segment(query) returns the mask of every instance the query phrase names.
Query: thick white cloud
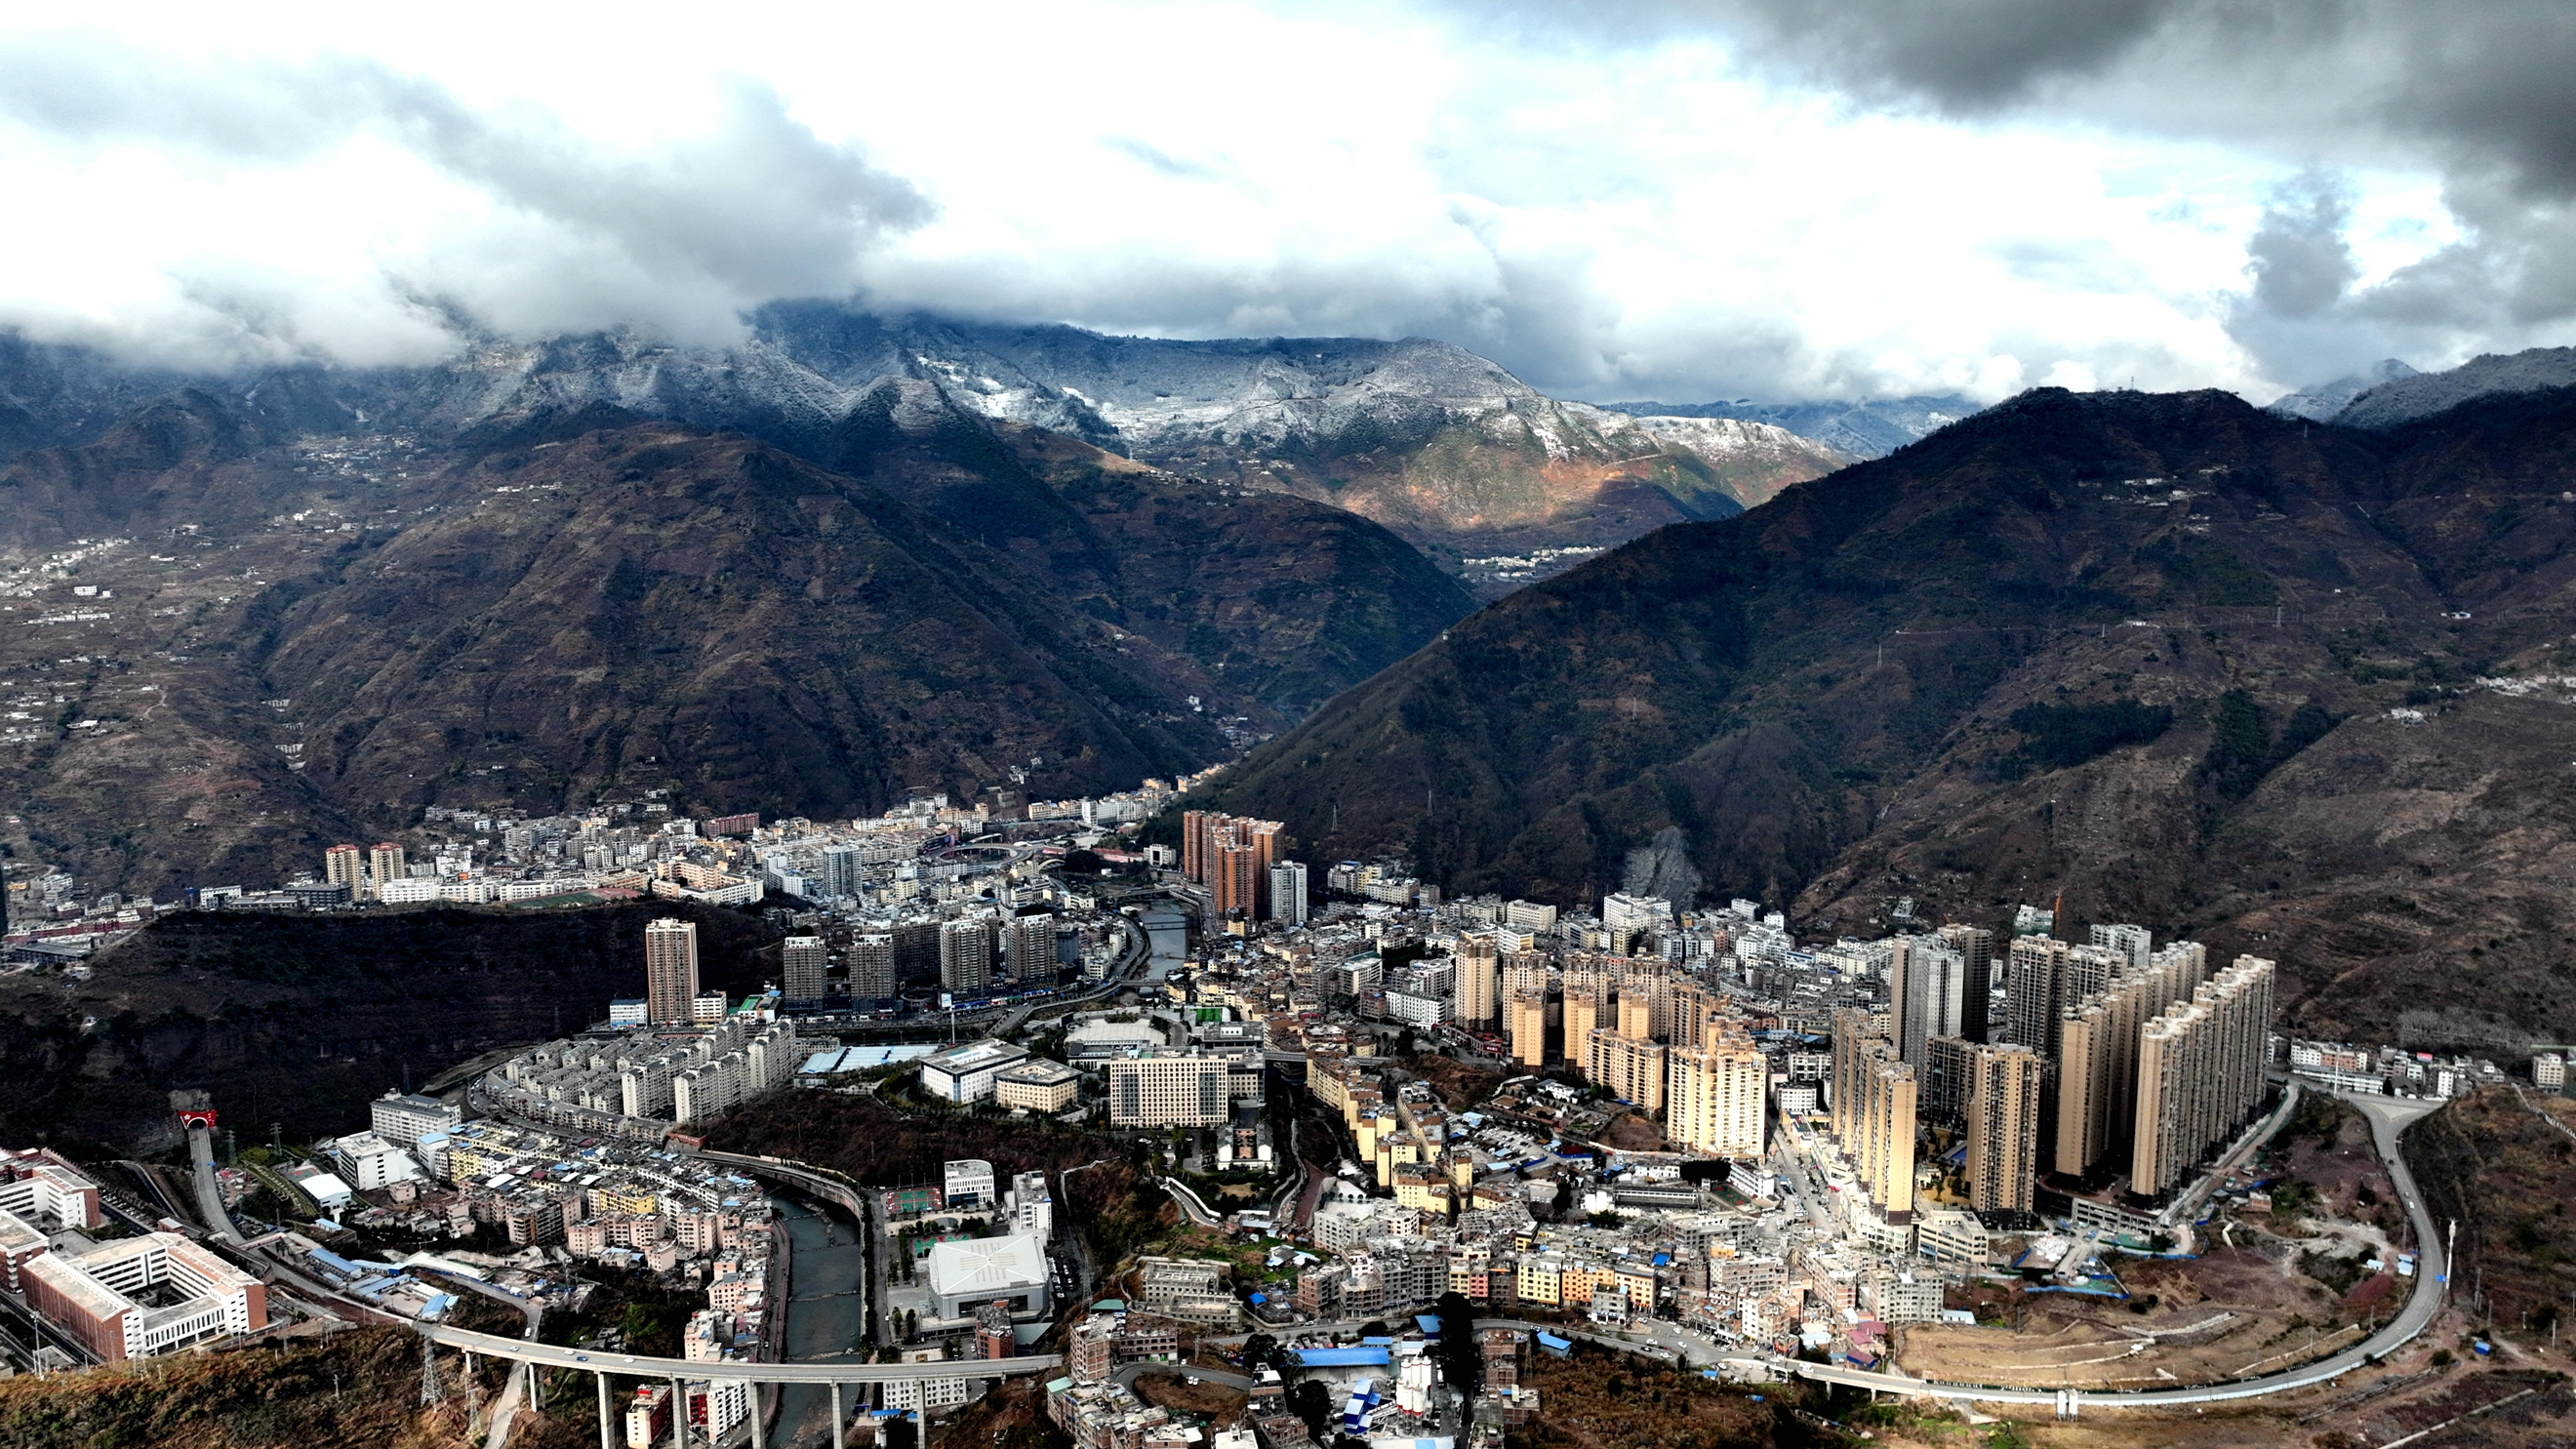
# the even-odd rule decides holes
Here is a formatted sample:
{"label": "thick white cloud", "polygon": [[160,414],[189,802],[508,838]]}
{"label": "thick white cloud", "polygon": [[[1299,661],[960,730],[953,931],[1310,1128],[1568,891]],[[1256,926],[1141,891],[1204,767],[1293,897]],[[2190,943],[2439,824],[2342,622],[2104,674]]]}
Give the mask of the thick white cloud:
{"label": "thick white cloud", "polygon": [[[1865,55],[1844,73],[1730,45],[1780,39],[1758,10],[1652,9],[1652,24],[1583,28],[1462,10],[1077,3],[553,14],[495,8],[417,17],[167,12],[112,29],[0,32],[0,179],[18,221],[0,231],[0,321],[196,365],[306,355],[369,363],[435,356],[463,326],[521,336],[630,323],[690,342],[738,336],[741,310],[778,296],[862,294],[874,304],[1174,335],[1427,333],[1488,352],[1548,389],[1594,397],[1818,396],[1959,389],[1990,398],[2041,381],[2238,388],[2258,397],[2401,345],[2419,365],[2563,334],[2569,279],[2515,176],[2469,185],[2454,154],[2424,145],[2335,151],[2257,124],[2158,126],[2109,66],[2162,33],[2159,5],[2108,31],[2034,36],[2032,53],[1943,59],[1929,80]],[[2083,106],[2027,98],[2075,71],[2105,74]],[[2516,290],[2493,288],[2499,250],[2520,246]]]}

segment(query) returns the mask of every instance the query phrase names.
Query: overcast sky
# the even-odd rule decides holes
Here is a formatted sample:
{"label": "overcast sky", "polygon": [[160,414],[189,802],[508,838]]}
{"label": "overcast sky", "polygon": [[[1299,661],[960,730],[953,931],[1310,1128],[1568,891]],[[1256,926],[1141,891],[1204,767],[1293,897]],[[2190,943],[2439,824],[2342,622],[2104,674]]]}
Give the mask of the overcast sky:
{"label": "overcast sky", "polygon": [[1046,3],[695,8],[562,17],[541,6],[144,11],[125,30],[0,24],[0,324],[198,367],[312,356],[359,364],[427,360],[474,332],[520,337],[625,323],[688,342],[738,339],[741,309],[777,297],[857,295],[873,305],[1162,335],[1433,335],[1479,350],[1561,396],[1688,401],[1964,391],[1988,400],[2031,385],[2235,388],[2258,401],[2393,354],[2425,368],[2576,336],[2576,8],[2558,0],[2091,0],[1752,0],[1552,6]]}

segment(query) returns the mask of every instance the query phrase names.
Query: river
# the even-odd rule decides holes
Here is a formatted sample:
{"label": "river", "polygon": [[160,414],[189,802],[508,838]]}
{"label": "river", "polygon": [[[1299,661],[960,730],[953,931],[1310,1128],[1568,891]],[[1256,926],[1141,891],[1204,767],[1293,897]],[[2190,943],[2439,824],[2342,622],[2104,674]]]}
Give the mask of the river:
{"label": "river", "polygon": [[[867,1301],[863,1289],[867,1249],[859,1228],[840,1210],[783,1193],[771,1195],[790,1242],[790,1297],[785,1309],[784,1353],[791,1362],[864,1361],[870,1356],[863,1343],[868,1328]],[[780,1409],[772,1445],[828,1444],[829,1388],[818,1385],[783,1385],[778,1390]],[[845,1414],[864,1407],[855,1393],[845,1392]]]}
{"label": "river", "polygon": [[1141,919],[1151,941],[1146,980],[1159,982],[1187,963],[1186,918],[1177,911],[1162,907],[1146,911]]}

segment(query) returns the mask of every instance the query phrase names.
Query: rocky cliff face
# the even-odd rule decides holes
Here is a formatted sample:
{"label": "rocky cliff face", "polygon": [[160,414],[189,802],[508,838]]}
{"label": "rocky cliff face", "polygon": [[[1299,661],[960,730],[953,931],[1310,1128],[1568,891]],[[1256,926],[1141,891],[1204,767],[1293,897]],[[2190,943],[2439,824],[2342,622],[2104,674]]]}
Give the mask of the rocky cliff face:
{"label": "rocky cliff face", "polygon": [[2576,829],[2575,651],[2565,641],[2576,517],[2562,486],[2576,460],[2576,391],[2500,396],[2385,434],[2281,421],[2223,395],[2029,394],[1889,458],[1793,488],[1746,517],[1669,529],[1504,600],[1254,754],[1220,793],[1222,805],[1284,819],[1310,856],[1403,850],[1450,890],[1495,889],[1572,903],[1617,887],[1631,852],[1679,829],[1708,893],[1788,902],[1810,930],[1885,929],[1902,898],[1922,917],[1990,920],[2062,894],[2072,921],[2133,920],[2283,960],[2294,1022],[2316,1030],[2435,1039],[2498,1016],[2576,1029],[2562,980]]}

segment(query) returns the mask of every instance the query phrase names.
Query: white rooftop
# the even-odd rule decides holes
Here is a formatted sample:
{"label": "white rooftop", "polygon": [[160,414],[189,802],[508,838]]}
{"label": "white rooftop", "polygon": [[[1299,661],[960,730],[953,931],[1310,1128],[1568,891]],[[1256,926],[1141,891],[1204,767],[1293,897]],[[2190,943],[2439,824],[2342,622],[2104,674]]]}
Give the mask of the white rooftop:
{"label": "white rooftop", "polygon": [[1048,1269],[1038,1238],[1026,1233],[1001,1237],[946,1241],[933,1245],[929,1260],[929,1282],[934,1293],[943,1296],[991,1293],[998,1297],[1048,1283]]}
{"label": "white rooftop", "polygon": [[925,1065],[953,1074],[1011,1061],[1027,1055],[1025,1049],[999,1040],[986,1039],[953,1046],[923,1059]]}

